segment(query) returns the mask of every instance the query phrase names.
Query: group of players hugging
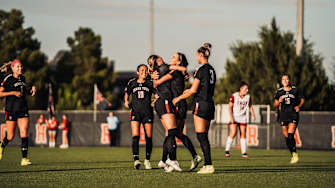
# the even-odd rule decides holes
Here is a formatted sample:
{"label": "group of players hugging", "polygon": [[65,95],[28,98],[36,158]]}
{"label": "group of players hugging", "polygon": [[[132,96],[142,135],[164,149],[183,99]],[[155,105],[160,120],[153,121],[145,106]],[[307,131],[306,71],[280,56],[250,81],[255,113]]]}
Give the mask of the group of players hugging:
{"label": "group of players hugging", "polygon": [[[214,120],[215,107],[213,99],[216,80],[216,73],[213,67],[209,64],[208,59],[210,55],[211,44],[206,43],[196,51],[196,58],[200,67],[194,72],[194,79],[191,87],[185,90],[185,82],[189,77],[187,70],[188,62],[185,55],[179,52],[175,53],[171,58],[169,64],[165,63],[162,57],[155,55],[148,56],[147,62],[148,66],[144,64],[140,64],[137,68],[137,77],[130,80],[125,88],[124,105],[130,109],[130,121],[132,133],[132,149],[135,169],[140,169],[141,165],[139,158],[139,149],[140,129],[141,123],[144,129],[146,144],[146,156],[144,162],[145,169],[152,169],[150,162],[152,147],[152,130],[154,115],[153,108],[158,115],[163,126],[168,133],[163,143],[163,148],[162,159],[158,162],[158,167],[164,169],[165,172],[182,171],[177,159],[176,150],[176,138],[180,139],[192,156],[190,171],[195,170],[203,159],[197,153],[190,139],[183,132],[187,111],[187,104],[186,99],[194,94],[193,117],[195,130],[204,158],[204,166],[196,173],[201,174],[213,174],[215,171],[211,158],[211,152],[208,134],[211,120]],[[279,111],[279,117],[286,142],[292,156],[291,161],[292,164],[298,162],[298,156],[295,145],[294,135],[299,119],[299,110],[304,103],[304,99],[299,93],[295,87],[290,85],[290,77],[286,74],[281,77],[283,87],[278,90],[274,98],[275,102],[274,105]],[[242,81],[238,91],[232,95],[229,101],[229,112],[230,118],[229,125],[230,133],[227,139],[226,146],[226,157],[230,157],[230,149],[238,129],[240,130],[240,141],[242,157],[247,158],[246,126],[249,121],[249,111],[255,121],[255,114],[252,106],[251,97],[248,93],[248,84]]]}
{"label": "group of players hugging", "polygon": [[[146,146],[146,158],[144,162],[145,169],[152,169],[150,162],[152,147],[152,127],[154,118],[153,107],[157,113],[163,126],[168,133],[164,140],[162,158],[158,164],[158,168],[163,168],[165,172],[182,171],[177,160],[176,149],[176,138],[180,139],[184,145],[190,152],[192,156],[190,171],[196,170],[202,159],[196,151],[190,139],[183,132],[187,111],[187,98],[194,95],[193,115],[195,131],[204,157],[204,166],[196,173],[203,174],[211,174],[215,171],[211,157],[211,150],[208,135],[211,120],[214,120],[215,107],[213,99],[216,81],[216,73],[213,67],[208,62],[211,52],[211,44],[206,43],[196,51],[196,58],[200,66],[194,74],[194,79],[191,87],[185,90],[185,82],[189,77],[187,71],[188,61],[183,53],[177,52],[171,58],[170,64],[166,64],[160,55],[151,55],[147,60],[149,67],[143,63],[137,67],[137,77],[130,80],[125,88],[124,104],[130,110],[130,121],[132,133],[132,148],[135,168],[139,169],[141,165],[139,158],[139,152],[140,126],[143,125],[145,134]],[[21,166],[31,165],[28,155],[28,137],[29,117],[28,106],[26,98],[29,93],[33,97],[37,91],[35,86],[29,87],[26,83],[23,73],[23,66],[19,59],[5,64],[0,68],[5,75],[0,87],[0,98],[6,98],[5,109],[6,133],[0,143],[0,161],[3,156],[5,148],[14,137],[16,125],[18,126],[22,142],[21,147],[22,153]],[[276,91],[274,106],[279,109],[279,118],[287,145],[292,155],[291,163],[298,163],[298,155],[296,151],[294,134],[299,121],[299,111],[305,101],[295,87],[291,85],[289,75],[285,74],[281,78],[282,87]],[[240,130],[240,140],[242,157],[248,157],[246,150],[246,128],[250,111],[254,120],[255,118],[250,95],[248,93],[248,83],[241,82],[239,90],[231,96],[229,103],[230,120],[229,125],[230,132],[226,144],[226,157],[230,157],[230,149],[238,127]]]}

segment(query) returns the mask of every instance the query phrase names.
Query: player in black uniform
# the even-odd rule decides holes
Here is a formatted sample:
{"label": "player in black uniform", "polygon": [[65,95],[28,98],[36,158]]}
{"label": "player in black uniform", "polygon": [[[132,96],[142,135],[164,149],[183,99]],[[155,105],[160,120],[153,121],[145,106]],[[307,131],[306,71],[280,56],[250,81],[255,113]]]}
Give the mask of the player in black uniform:
{"label": "player in black uniform", "polygon": [[[169,65],[170,72],[158,80],[155,81],[155,84],[158,85],[162,83],[162,80],[171,80],[171,85],[172,93],[173,97],[177,97],[183,93],[185,86],[185,81],[188,77],[187,70],[188,62],[185,55],[183,53],[177,52],[171,58],[170,67]],[[185,146],[190,152],[193,158],[191,161],[191,165],[190,169],[191,171],[195,169],[201,161],[201,157],[197,154],[191,140],[183,132],[186,117],[187,113],[187,103],[185,99],[177,103],[175,107],[175,115],[178,132],[177,138],[180,139]],[[167,159],[168,154],[163,152],[162,159],[157,166],[161,168],[167,167],[165,163]],[[155,79],[158,79],[158,75],[156,75]]]}
{"label": "player in black uniform", "polygon": [[189,97],[194,94],[195,94],[194,102],[195,101],[193,110],[195,131],[196,131],[198,140],[200,143],[203,154],[204,154],[205,162],[204,166],[197,172],[200,174],[210,174],[215,172],[214,168],[212,164],[211,158],[210,145],[208,138],[208,132],[211,120],[214,119],[215,106],[214,105],[213,98],[216,80],[216,74],[214,68],[208,63],[208,59],[210,55],[210,50],[211,46],[209,43],[205,43],[204,45],[197,50],[196,57],[199,64],[202,64],[198,69],[195,74],[195,78],[191,88],[187,90],[181,95],[173,99],[173,104],[176,104],[180,101]]}
{"label": "player in black uniform", "polygon": [[31,163],[27,157],[28,153],[28,137],[29,119],[28,106],[27,102],[26,97],[29,93],[33,96],[35,95],[36,89],[33,85],[30,89],[25,82],[25,78],[22,74],[22,70],[23,68],[21,63],[19,60],[15,60],[9,64],[13,73],[8,75],[4,78],[1,84],[0,91],[0,97],[5,97],[6,101],[5,113],[5,117],[7,132],[3,140],[0,144],[0,159],[1,159],[5,148],[8,143],[14,138],[15,134],[15,128],[17,123],[19,129],[20,135],[22,142],[21,146],[22,154],[21,166],[31,165]]}
{"label": "player in black uniform", "polygon": [[[148,73],[148,67],[144,64],[142,64],[137,67],[138,78],[134,78],[129,81],[125,89],[124,104],[127,108],[131,108],[130,116],[130,120],[132,132],[132,148],[134,160],[134,168],[139,169],[141,165],[139,158],[139,150],[140,128],[141,124],[144,126],[146,143],[146,158],[144,162],[145,169],[152,169],[150,162],[150,160],[152,149],[152,126],[154,117],[153,114],[153,109],[151,105],[151,100],[154,90],[152,81],[147,79]],[[132,97],[131,103],[129,103],[129,98],[130,94]]]}
{"label": "player in black uniform", "polygon": [[285,138],[287,146],[291,153],[292,157],[290,163],[292,164],[297,163],[299,159],[296,150],[296,144],[294,136],[299,120],[299,113],[300,109],[304,103],[304,99],[302,95],[298,91],[298,90],[295,86],[291,86],[290,79],[289,75],[285,74],[281,77],[282,88],[278,89],[274,98],[275,100],[274,107],[279,109],[279,120],[281,124],[283,134]]}
{"label": "player in black uniform", "polygon": [[158,79],[163,77],[170,72],[168,65],[164,63],[163,59],[159,56],[155,55],[150,55],[147,61],[150,66],[150,70],[154,73],[151,74],[154,81],[154,86],[157,90],[158,98],[155,103],[155,109],[163,125],[168,131],[168,135],[165,139],[163,145],[163,153],[168,153],[170,160],[166,161],[167,166],[164,168],[166,172],[171,172],[174,170],[178,171],[182,171],[177,160],[176,151],[177,147],[175,139],[178,133],[178,130],[175,121],[174,106],[172,103],[171,80],[160,80],[158,85],[158,80],[156,80],[154,75],[159,75]]}

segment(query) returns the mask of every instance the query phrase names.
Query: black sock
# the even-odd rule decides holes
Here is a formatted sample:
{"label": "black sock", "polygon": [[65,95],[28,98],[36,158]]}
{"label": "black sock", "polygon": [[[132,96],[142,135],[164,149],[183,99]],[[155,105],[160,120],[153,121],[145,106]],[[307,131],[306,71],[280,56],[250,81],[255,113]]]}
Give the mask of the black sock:
{"label": "black sock", "polygon": [[178,133],[178,130],[175,128],[173,129],[168,130],[168,134],[167,147],[169,152],[169,156],[170,160],[174,160],[173,161],[177,159],[176,154],[177,144],[176,146],[176,141],[175,139]]}
{"label": "black sock", "polygon": [[208,133],[197,133],[197,138],[200,143],[202,151],[204,155],[205,161],[205,165],[212,165],[211,155],[210,144],[208,138]]}
{"label": "black sock", "polygon": [[21,144],[22,158],[27,158],[28,152],[28,137],[24,137],[26,138],[21,138],[22,142]]}
{"label": "black sock", "polygon": [[133,136],[132,141],[132,148],[134,161],[137,160],[139,160],[139,138],[141,137],[137,136]]}
{"label": "black sock", "polygon": [[152,151],[152,138],[147,137],[145,138],[146,140],[146,159],[149,160],[150,160],[151,155]]}
{"label": "black sock", "polygon": [[7,136],[6,134],[1,145],[1,147],[5,148],[9,142],[8,138],[7,140]]}
{"label": "black sock", "polygon": [[291,149],[291,145],[290,140],[288,137],[285,137],[286,144],[288,149],[289,149],[290,153],[292,153]]}
{"label": "black sock", "polygon": [[288,137],[291,147],[290,151],[292,152],[290,153],[295,152],[296,152],[296,144],[295,140],[294,135],[293,133],[288,133]]}
{"label": "black sock", "polygon": [[162,157],[162,161],[165,163],[167,159],[168,153],[167,143],[168,137],[166,136],[163,143],[163,150]]}
{"label": "black sock", "polygon": [[193,145],[191,141],[188,136],[187,136],[183,134],[180,135],[182,136],[177,136],[177,138],[181,140],[184,145],[190,152],[193,158],[194,158],[198,155],[197,154]]}

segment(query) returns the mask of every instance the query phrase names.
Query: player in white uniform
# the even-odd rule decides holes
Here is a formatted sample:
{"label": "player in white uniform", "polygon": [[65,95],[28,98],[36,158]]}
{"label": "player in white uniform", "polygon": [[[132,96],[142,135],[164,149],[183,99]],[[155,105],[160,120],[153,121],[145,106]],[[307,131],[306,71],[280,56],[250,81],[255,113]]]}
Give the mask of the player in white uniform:
{"label": "player in white uniform", "polygon": [[247,158],[248,156],[246,152],[247,145],[246,138],[246,130],[247,124],[249,120],[249,110],[251,113],[253,121],[255,118],[254,110],[253,109],[250,95],[248,93],[248,84],[242,81],[240,85],[240,89],[239,92],[235,92],[231,97],[229,103],[229,110],[230,120],[229,124],[230,134],[227,139],[226,146],[226,152],[225,156],[230,158],[230,149],[234,138],[235,138],[237,131],[237,127],[239,127],[240,131],[240,141],[242,157]]}

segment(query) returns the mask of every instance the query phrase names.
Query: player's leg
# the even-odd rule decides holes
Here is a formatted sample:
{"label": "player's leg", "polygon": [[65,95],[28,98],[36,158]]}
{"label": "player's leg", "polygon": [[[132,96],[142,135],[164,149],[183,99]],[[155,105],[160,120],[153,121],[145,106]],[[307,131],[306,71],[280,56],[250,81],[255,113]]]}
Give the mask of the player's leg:
{"label": "player's leg", "polygon": [[247,158],[248,156],[246,152],[247,147],[246,136],[247,125],[245,124],[240,124],[239,128],[240,130],[240,141],[241,151],[242,157]]}
{"label": "player's leg", "polygon": [[208,138],[208,132],[210,125],[210,120],[207,120],[196,115],[194,115],[194,121],[195,131],[197,135],[197,138],[200,144],[204,157],[205,162],[203,168],[201,168],[197,173],[204,174],[214,173],[214,168],[212,164],[211,156],[211,152],[210,145]]}
{"label": "player's leg", "polygon": [[[158,167],[161,168],[165,168],[166,166],[166,161],[168,157],[168,150],[167,146],[166,148],[167,144],[168,137],[166,136],[164,140],[163,145],[162,158],[160,162],[159,160]],[[168,130],[166,126],[164,121],[161,118],[161,122],[164,128],[165,132],[168,132]]]}
{"label": "player's leg", "polygon": [[139,131],[140,123],[137,121],[131,121],[130,124],[131,124],[132,136],[132,148],[134,163],[134,168],[139,169],[141,165],[140,161],[139,160],[139,149],[140,129]]}
{"label": "player's leg", "polygon": [[29,119],[28,117],[24,117],[22,118],[18,118],[17,122],[19,130],[22,143],[21,144],[22,158],[21,162],[21,166],[31,165],[31,163],[28,158],[28,135],[29,123]]}
{"label": "player's leg", "polygon": [[63,148],[68,148],[68,131],[67,130],[63,130],[62,133],[62,142]]}
{"label": "player's leg", "polygon": [[145,135],[146,143],[146,158],[144,162],[145,168],[146,169],[152,169],[150,162],[151,155],[152,151],[152,124],[150,123],[145,123],[144,126]]}
{"label": "player's leg", "polygon": [[288,128],[288,139],[290,143],[291,149],[290,147],[290,151],[292,155],[291,161],[290,163],[292,164],[297,163],[299,159],[298,156],[296,149],[296,142],[294,137],[297,125],[294,123],[289,123]]}
{"label": "player's leg", "polygon": [[225,155],[226,157],[230,157],[230,152],[231,146],[233,142],[234,137],[235,138],[237,131],[237,124],[235,123],[230,123],[229,126],[229,135],[226,142]]}
{"label": "player's leg", "polygon": [[287,147],[290,151],[291,153],[291,143],[288,137],[288,125],[284,122],[282,122],[281,125],[282,133],[285,139],[285,140]]}
{"label": "player's leg", "polygon": [[4,137],[4,138],[0,143],[0,160],[2,159],[4,152],[5,148],[10,141],[12,141],[15,135],[15,133],[16,121],[6,121],[6,126],[5,124],[7,131]]}

